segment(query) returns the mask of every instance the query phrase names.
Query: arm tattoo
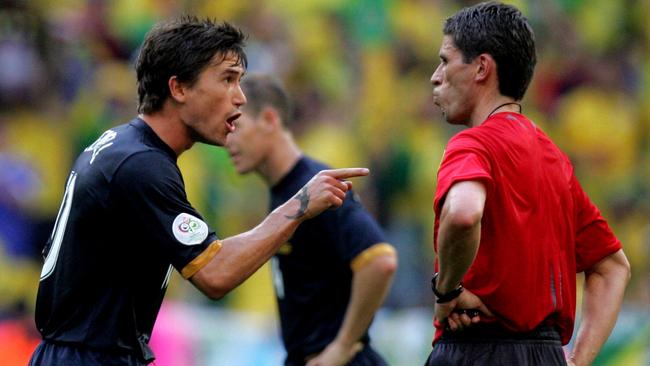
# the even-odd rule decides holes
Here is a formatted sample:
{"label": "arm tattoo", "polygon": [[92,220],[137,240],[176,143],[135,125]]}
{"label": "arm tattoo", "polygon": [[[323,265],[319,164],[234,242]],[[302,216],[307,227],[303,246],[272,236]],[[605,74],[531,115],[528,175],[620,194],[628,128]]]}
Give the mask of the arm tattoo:
{"label": "arm tattoo", "polygon": [[310,197],[307,191],[308,186],[304,186],[298,193],[294,198],[300,201],[300,207],[297,212],[293,215],[285,215],[286,218],[292,219],[296,219],[300,218],[306,214],[310,198]]}

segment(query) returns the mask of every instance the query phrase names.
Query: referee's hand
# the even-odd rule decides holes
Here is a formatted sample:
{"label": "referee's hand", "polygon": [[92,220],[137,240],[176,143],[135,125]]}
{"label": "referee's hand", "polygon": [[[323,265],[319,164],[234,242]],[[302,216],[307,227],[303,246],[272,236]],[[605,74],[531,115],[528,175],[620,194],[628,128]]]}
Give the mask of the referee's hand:
{"label": "referee's hand", "polygon": [[296,219],[308,219],[313,217],[330,208],[335,208],[342,205],[346,194],[352,187],[352,183],[346,179],[354,177],[365,176],[369,174],[368,168],[341,168],[343,169],[323,170],[316,174],[292,199],[299,201],[299,206],[295,214],[286,217]]}
{"label": "referee's hand", "polygon": [[480,298],[465,288],[461,294],[456,298],[446,303],[436,304],[435,316],[439,323],[447,323],[447,326],[450,331],[458,331],[477,323],[481,322],[481,317],[489,317],[493,316],[489,309],[483,304]]}

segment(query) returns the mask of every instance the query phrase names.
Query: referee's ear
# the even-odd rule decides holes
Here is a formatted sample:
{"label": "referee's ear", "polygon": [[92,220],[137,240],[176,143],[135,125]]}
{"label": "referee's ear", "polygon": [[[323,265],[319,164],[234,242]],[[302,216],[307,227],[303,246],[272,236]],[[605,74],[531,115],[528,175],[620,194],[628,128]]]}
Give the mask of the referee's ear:
{"label": "referee's ear", "polygon": [[477,65],[475,66],[476,70],[475,81],[479,82],[483,82],[493,75],[496,71],[496,63],[493,57],[490,54],[484,53],[476,57]]}

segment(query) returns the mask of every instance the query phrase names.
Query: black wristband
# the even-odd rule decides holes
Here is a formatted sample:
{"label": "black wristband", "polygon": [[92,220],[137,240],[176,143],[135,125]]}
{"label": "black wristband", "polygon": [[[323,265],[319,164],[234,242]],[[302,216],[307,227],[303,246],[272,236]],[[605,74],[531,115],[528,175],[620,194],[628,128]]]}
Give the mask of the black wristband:
{"label": "black wristband", "polygon": [[431,288],[433,292],[437,299],[435,303],[443,304],[441,303],[446,303],[458,297],[462,293],[463,289],[462,282],[455,288],[444,294],[438,292],[436,288],[436,284],[437,278],[439,274],[437,271],[433,276],[431,282]]}

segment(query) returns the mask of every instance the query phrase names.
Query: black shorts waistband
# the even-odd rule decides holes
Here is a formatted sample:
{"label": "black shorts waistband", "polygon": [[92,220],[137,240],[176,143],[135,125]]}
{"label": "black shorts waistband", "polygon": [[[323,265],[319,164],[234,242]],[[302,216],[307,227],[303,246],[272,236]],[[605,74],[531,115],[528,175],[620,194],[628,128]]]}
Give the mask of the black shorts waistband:
{"label": "black shorts waistband", "polygon": [[82,343],[74,342],[63,341],[48,339],[43,339],[42,342],[46,344],[58,346],[63,347],[68,347],[88,351],[107,354],[118,355],[132,355],[137,356],[137,351],[133,349],[119,348],[106,348],[90,346]]}
{"label": "black shorts waistband", "polygon": [[523,342],[528,341],[540,341],[561,342],[561,338],[557,328],[549,325],[541,325],[529,332],[514,332],[497,323],[487,324],[482,324],[478,323],[460,331],[445,331],[439,341],[492,341],[496,340],[503,341]]}

